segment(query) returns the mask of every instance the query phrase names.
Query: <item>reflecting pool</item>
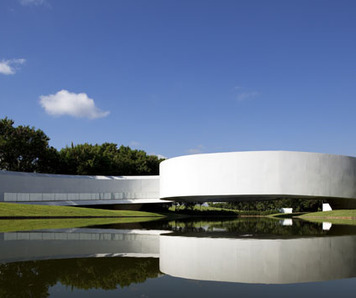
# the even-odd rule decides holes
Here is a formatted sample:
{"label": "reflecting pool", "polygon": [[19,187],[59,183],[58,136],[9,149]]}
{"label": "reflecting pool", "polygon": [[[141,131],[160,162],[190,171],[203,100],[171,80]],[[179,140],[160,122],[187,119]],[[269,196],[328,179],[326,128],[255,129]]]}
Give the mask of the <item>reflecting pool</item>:
{"label": "reflecting pool", "polygon": [[332,225],[328,223],[311,223],[304,221],[287,219],[281,220],[257,218],[242,218],[233,220],[163,220],[143,223],[91,226],[84,228],[9,232],[0,234],[0,297],[190,297],[254,297],[258,296],[271,297],[291,297],[323,295],[325,297],[353,297],[356,289],[356,226]]}

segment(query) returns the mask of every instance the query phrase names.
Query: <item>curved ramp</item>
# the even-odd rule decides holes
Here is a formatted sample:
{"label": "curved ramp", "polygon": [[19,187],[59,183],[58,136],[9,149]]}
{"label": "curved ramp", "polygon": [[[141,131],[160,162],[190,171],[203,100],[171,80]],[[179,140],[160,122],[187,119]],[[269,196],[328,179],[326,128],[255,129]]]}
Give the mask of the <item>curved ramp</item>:
{"label": "curved ramp", "polygon": [[173,158],[162,162],[160,166],[160,199],[203,202],[209,201],[254,200],[273,199],[293,197],[298,198],[330,199],[356,199],[356,158],[352,157],[314,153],[279,151],[253,151],[249,152],[237,152],[191,155]]}
{"label": "curved ramp", "polygon": [[65,205],[165,203],[169,201],[191,201],[195,202],[222,201],[265,200],[284,198],[299,198],[322,199],[327,200],[333,207],[342,208],[356,208],[356,158],[352,157],[315,153],[279,151],[252,151],[248,152],[237,152],[191,155],[173,158],[162,162],[160,166],[160,176],[79,176],[10,172],[0,171],[0,201],[19,203]]}

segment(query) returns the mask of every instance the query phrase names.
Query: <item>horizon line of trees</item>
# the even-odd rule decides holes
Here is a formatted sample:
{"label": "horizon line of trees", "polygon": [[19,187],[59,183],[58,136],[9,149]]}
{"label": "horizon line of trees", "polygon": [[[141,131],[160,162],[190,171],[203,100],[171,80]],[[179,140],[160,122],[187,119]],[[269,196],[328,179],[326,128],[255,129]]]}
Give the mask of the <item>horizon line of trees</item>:
{"label": "horizon line of trees", "polygon": [[279,198],[281,199],[276,199],[257,201],[239,201],[215,203],[209,203],[209,206],[234,210],[237,210],[253,214],[261,212],[269,211],[278,213],[281,208],[293,208],[293,212],[303,212],[322,211],[322,206],[323,200],[318,199],[288,198]]}
{"label": "horizon line of trees", "polygon": [[0,120],[0,170],[60,174],[85,175],[159,175],[159,163],[164,160],[159,158],[155,155],[148,155],[145,151],[141,150],[132,149],[128,146],[123,145],[119,146],[115,143],[91,144],[86,143],[82,144],[67,146],[59,150],[49,145],[50,138],[41,130],[28,126],[14,126],[14,121],[6,117]]}

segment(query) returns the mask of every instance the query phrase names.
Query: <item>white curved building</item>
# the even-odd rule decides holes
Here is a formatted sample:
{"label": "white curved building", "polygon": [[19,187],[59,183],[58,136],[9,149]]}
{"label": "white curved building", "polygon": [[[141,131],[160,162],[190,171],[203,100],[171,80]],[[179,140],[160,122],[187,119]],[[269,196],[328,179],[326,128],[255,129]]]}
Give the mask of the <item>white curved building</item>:
{"label": "white curved building", "polygon": [[0,201],[24,203],[66,205],[166,203],[168,201],[193,201],[197,202],[216,201],[228,201],[263,200],[283,198],[305,198],[326,200],[335,208],[356,208],[356,158],[344,156],[315,153],[278,151],[249,151],[245,152],[236,152],[190,155],[167,159],[160,164],[160,176],[81,176],[38,174],[0,171]]}
{"label": "white curved building", "polygon": [[344,203],[356,198],[356,158],[344,156],[315,153],[279,151],[248,151],[246,152],[237,152],[191,155],[173,158],[162,162],[160,166],[160,195],[161,199],[185,201],[209,201],[256,200],[286,198],[290,197],[303,198],[337,200]]}

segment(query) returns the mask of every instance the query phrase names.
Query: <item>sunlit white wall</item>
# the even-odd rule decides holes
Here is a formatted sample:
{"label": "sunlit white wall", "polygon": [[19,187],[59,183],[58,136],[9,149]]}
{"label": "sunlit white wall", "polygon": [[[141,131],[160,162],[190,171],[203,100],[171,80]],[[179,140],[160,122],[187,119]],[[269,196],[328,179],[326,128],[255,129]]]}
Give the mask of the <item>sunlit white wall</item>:
{"label": "sunlit white wall", "polygon": [[160,197],[164,199],[172,199],[209,200],[203,196],[211,197],[215,201],[240,198],[256,199],[255,195],[260,198],[298,197],[339,198],[356,199],[356,158],[352,157],[314,153],[278,151],[253,151],[249,152],[238,152],[191,155],[173,158],[163,161],[160,166]]}
{"label": "sunlit white wall", "polygon": [[72,204],[89,204],[93,203],[98,204],[103,203],[145,203],[160,202],[159,197],[159,176],[91,176],[59,175],[0,171],[0,201],[25,203],[36,202],[40,203],[51,202],[55,204]]}

